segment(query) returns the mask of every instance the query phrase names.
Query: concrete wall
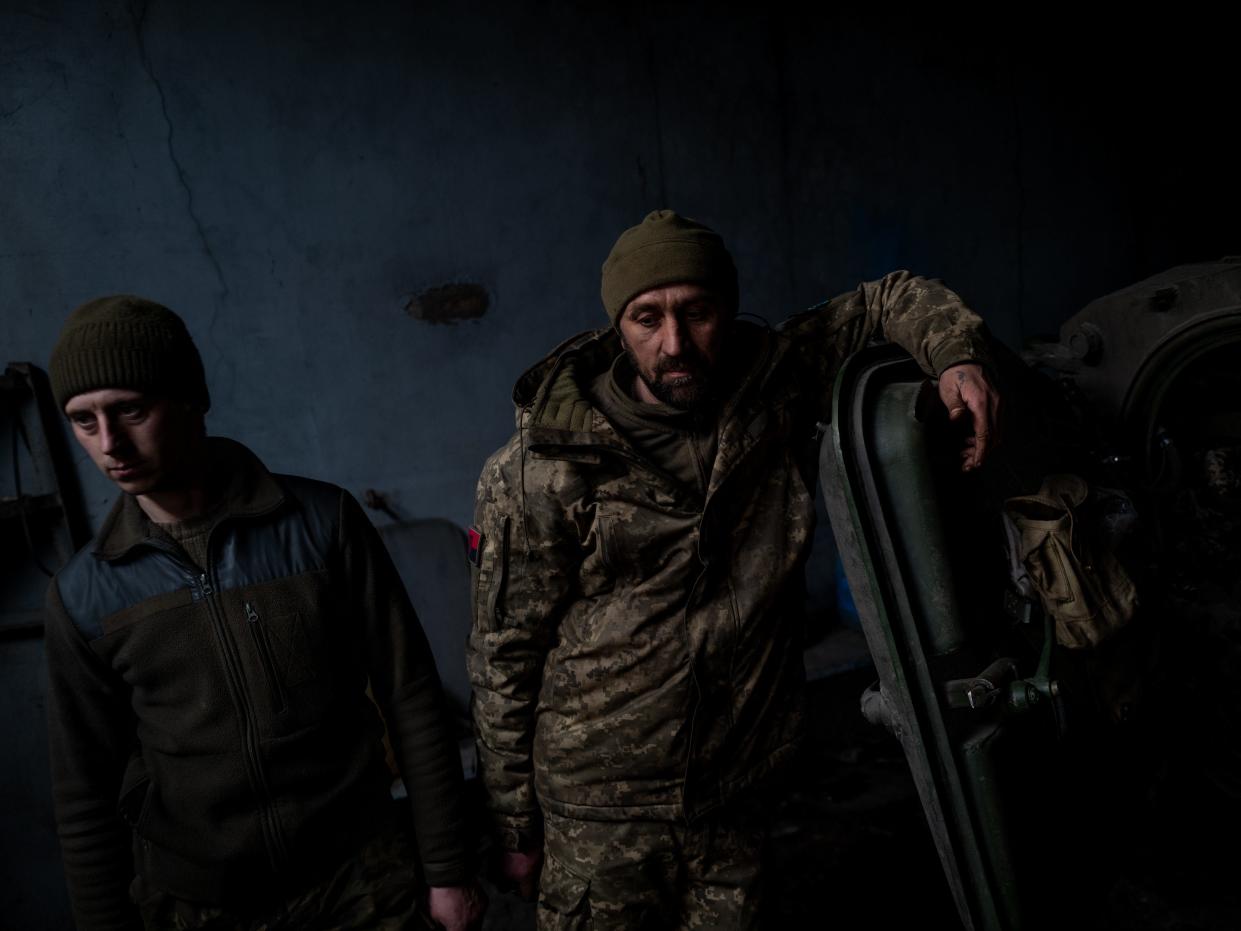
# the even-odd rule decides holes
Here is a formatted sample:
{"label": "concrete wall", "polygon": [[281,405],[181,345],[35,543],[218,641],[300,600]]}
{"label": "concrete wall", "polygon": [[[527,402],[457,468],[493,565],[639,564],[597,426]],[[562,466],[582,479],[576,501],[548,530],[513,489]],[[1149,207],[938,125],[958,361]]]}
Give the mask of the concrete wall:
{"label": "concrete wall", "polygon": [[[774,319],[897,266],[942,276],[984,312],[1009,344],[1053,326],[1088,299],[1183,257],[1217,257],[1238,194],[1195,203],[1223,156],[1212,142],[1202,87],[1175,35],[1162,34],[1178,56],[1153,68],[1119,31],[1057,36],[1052,25],[1032,23],[1015,37],[985,24],[820,14],[810,21],[774,10],[711,17],[711,4],[635,4],[583,14],[575,4],[141,4],[64,2],[0,6],[0,345],[8,357],[44,363],[66,312],[97,294],[130,290],[165,302],[186,316],[203,352],[215,401],[210,428],[246,441],[272,466],[390,492],[402,513],[467,521],[476,468],[511,426],[507,392],[519,372],[567,333],[600,324],[596,270],[617,232],[665,203],[716,225],[737,252],[746,308]],[[402,310],[410,295],[448,281],[479,282],[493,297],[485,317],[453,326],[414,321]],[[90,512],[98,519],[112,491],[84,468]],[[1161,113],[1152,86],[1177,98]]]}
{"label": "concrete wall", "polygon": [[[618,231],[665,204],[713,224],[739,260],[744,306],[773,320],[899,266],[943,277],[981,310],[1008,344],[1054,327],[1089,299],[1181,260],[1239,252],[1237,188],[1229,176],[1222,44],[1191,23],[994,22],[783,10],[774,4],[723,16],[715,4],[237,3],[4,2],[0,2],[0,356],[44,364],[64,316],[84,299],[125,290],[165,302],[185,316],[204,356],[214,401],[208,427],[246,442],[272,467],[386,492],[402,515],[468,522],[478,467],[511,430],[510,387],[519,372],[567,334],[602,323],[596,271]],[[412,319],[403,309],[411,296],[446,282],[477,282],[491,295],[486,315],[450,326]],[[82,459],[80,469],[92,521],[102,517],[113,491]]]}

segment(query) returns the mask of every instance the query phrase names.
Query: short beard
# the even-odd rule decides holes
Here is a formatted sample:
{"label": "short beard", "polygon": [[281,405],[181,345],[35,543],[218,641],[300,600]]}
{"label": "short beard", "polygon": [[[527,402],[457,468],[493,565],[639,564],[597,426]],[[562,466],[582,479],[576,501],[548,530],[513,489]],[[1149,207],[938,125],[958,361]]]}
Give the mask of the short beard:
{"label": "short beard", "polygon": [[625,349],[631,366],[654,396],[662,403],[679,410],[689,412],[703,409],[715,401],[715,385],[702,359],[682,356],[677,363],[678,367],[690,367],[691,374],[666,381],[658,380],[662,366],[657,366],[652,378],[643,372],[630,348],[626,344]]}

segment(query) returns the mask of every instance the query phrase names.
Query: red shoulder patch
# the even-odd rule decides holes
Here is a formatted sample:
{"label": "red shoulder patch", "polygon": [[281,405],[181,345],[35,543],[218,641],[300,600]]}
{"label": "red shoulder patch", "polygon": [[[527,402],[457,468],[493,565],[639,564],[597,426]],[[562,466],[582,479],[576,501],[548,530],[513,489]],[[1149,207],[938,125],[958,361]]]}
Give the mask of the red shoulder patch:
{"label": "red shoulder patch", "polygon": [[467,531],[467,558],[470,563],[476,567],[481,565],[484,536],[476,527],[470,526]]}

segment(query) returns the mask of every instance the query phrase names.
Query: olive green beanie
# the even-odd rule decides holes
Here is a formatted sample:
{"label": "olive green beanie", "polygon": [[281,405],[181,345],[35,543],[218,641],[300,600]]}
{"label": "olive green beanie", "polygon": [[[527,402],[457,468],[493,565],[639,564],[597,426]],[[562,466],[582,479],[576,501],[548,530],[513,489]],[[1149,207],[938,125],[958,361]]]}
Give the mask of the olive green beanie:
{"label": "olive green beanie", "polygon": [[162,305],[127,294],[93,299],[74,310],[66,322],[51,355],[49,371],[54,398],[62,410],[71,398],[81,393],[106,388],[126,388],[189,401],[205,411],[211,406],[201,359],[182,319]]}
{"label": "olive green beanie", "polygon": [[694,283],[709,288],[724,301],[730,312],[736,312],[738,288],[735,264],[719,235],[706,226],[669,210],[657,210],[647,215],[643,221],[620,235],[603,265],[601,292],[602,302],[614,326],[623,310],[634,297],[650,289],[677,283]]}

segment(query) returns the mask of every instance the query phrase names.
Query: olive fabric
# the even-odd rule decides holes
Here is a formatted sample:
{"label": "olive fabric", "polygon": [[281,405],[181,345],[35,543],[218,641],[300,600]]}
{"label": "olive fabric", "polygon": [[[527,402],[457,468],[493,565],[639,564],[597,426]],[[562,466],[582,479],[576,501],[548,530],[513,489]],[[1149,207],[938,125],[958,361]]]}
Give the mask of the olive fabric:
{"label": "olive fabric", "polygon": [[1090,490],[1085,480],[1075,474],[1048,474],[1036,494],[1009,498],[1004,505],[1005,515],[1015,524],[1019,557],[1046,613],[1054,619],[1057,643],[1069,649],[1095,648],[1114,636],[1133,619],[1138,607],[1137,589],[1131,578],[1099,533],[1086,505]]}
{"label": "olive fabric", "polygon": [[705,493],[716,451],[717,414],[714,408],[702,411],[684,411],[662,403],[638,402],[626,388],[636,376],[627,356],[621,354],[609,370],[595,379],[591,387],[590,398],[609,420],[616,424],[638,451],[653,464],[701,495]]}
{"label": "olive fabric", "polygon": [[538,913],[538,931],[686,931],[727,928],[731,931],[756,931],[760,928],[763,885],[762,859],[769,840],[770,818],[765,803],[768,799],[747,800],[692,824],[664,821],[597,821],[563,818],[547,813]]}
{"label": "olive fabric", "polygon": [[194,565],[201,569],[207,565],[209,560],[208,544],[211,532],[224,514],[224,500],[219,500],[214,502],[200,515],[182,520],[163,523],[152,522],[155,527],[184,551]]}
{"label": "olive fabric", "polygon": [[801,740],[803,567],[813,539],[818,423],[828,416],[834,376],[846,357],[875,337],[886,337],[908,350],[929,375],[960,362],[988,359],[983,322],[940,282],[896,271],[792,319],[775,331],[737,320],[729,340],[753,346],[753,364],[740,368],[718,411],[717,444],[704,495],[655,466],[592,398],[592,385],[623,351],[615,330],[592,331],[564,344],[520,378],[515,390],[517,432],[485,465],[477,489],[475,521],[482,540],[474,578],[474,619],[468,650],[480,768],[494,825],[503,837],[538,837],[545,811],[562,819],[671,821],[702,818],[789,765]]}
{"label": "olive fabric", "polygon": [[737,301],[737,272],[732,258],[719,235],[709,227],[666,209],[651,212],[641,223],[624,231],[614,245],[602,268],[601,296],[604,307],[614,327],[627,304],[636,296],[650,289],[677,283],[694,283],[709,288],[724,302],[729,312],[735,312]]}
{"label": "olive fabric", "polygon": [[93,299],[74,310],[63,327],[50,357],[49,373],[53,394],[61,410],[74,395],[105,388],[124,388],[189,401],[205,413],[211,403],[200,356],[183,321],[174,312],[157,303],[128,294]]}
{"label": "olive fabric", "polygon": [[460,759],[428,642],[378,535],[353,497],[337,486],[292,476],[274,476],[242,445],[212,437],[207,450],[228,479],[222,514],[209,533],[206,564],[197,566],[173,540],[149,521],[133,497],[122,494],[92,546],[79,552],[49,585],[45,638],[49,677],[48,718],[54,805],[75,921],[81,930],[137,927],[138,914],[125,892],[137,873],[145,889],[250,915],[275,896],[295,895],[304,879],[338,862],[389,825],[391,776],[382,742],[385,721],[409,798],[424,876],[431,885],[462,885],[470,875]]}

